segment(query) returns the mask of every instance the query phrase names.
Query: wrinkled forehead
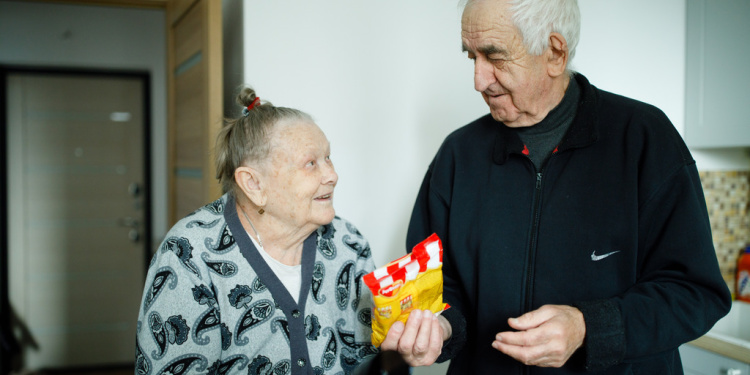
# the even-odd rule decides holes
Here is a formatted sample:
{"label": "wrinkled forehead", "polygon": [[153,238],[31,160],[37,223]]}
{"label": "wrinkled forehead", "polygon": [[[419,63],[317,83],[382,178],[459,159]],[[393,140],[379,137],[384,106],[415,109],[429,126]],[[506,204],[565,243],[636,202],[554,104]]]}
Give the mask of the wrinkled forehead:
{"label": "wrinkled forehead", "polygon": [[327,138],[320,128],[312,121],[304,119],[287,119],[281,121],[274,126],[274,130],[271,135],[271,144],[272,148],[280,147],[290,150],[315,148],[326,149],[330,147]]}
{"label": "wrinkled forehead", "polygon": [[510,6],[511,6],[507,0],[471,0],[465,5],[462,17],[462,26],[479,23],[486,24],[494,24],[499,27],[501,23],[510,22]]}
{"label": "wrinkled forehead", "polygon": [[511,49],[516,44],[520,42],[520,33],[513,23],[510,16],[509,4],[504,0],[475,0],[469,2],[465,8],[462,17],[462,27],[461,36],[464,50],[468,50],[475,51],[492,47],[506,49]]}

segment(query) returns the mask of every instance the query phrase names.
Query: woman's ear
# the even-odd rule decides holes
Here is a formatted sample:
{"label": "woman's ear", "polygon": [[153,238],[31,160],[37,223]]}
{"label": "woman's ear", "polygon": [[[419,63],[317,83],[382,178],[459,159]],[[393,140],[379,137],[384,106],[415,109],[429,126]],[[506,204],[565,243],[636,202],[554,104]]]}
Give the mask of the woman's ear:
{"label": "woman's ear", "polygon": [[249,200],[258,207],[262,207],[265,203],[265,194],[262,181],[262,176],[259,171],[250,167],[238,167],[234,173],[235,180],[238,186]]}
{"label": "woman's ear", "polygon": [[567,66],[569,56],[569,52],[567,42],[561,34],[553,32],[549,37],[548,57],[547,61],[548,67],[548,74],[552,77],[556,77],[565,73]]}

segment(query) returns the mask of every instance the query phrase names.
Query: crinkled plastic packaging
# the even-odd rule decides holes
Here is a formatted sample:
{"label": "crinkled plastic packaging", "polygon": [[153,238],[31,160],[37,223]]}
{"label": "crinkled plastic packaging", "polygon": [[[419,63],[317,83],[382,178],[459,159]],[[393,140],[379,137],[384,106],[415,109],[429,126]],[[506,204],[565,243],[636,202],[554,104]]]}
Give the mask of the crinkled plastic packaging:
{"label": "crinkled plastic packaging", "polygon": [[443,289],[442,258],[443,249],[441,241],[435,233],[414,247],[412,252],[364,276],[363,280],[372,292],[374,303],[372,314],[372,344],[377,347],[382,343],[392,324],[397,321],[406,322],[409,314],[413,309],[429,310],[436,314],[450,307],[442,301]]}

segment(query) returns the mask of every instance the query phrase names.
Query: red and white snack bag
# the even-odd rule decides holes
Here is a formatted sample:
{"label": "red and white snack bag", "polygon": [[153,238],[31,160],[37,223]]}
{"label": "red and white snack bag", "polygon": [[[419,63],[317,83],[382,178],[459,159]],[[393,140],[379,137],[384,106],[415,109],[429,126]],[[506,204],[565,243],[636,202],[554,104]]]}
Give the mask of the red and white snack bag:
{"label": "red and white snack bag", "polygon": [[372,292],[374,303],[372,315],[372,345],[379,347],[392,324],[397,320],[405,323],[412,309],[429,310],[436,314],[450,307],[442,301],[443,286],[442,263],[442,243],[436,234],[433,234],[415,246],[410,253],[364,276],[363,280]]}

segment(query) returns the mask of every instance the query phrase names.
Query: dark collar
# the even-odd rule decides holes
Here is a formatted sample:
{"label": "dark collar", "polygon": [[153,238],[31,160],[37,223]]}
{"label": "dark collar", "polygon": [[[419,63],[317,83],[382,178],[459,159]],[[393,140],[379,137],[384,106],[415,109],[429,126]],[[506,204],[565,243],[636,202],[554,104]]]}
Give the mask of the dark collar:
{"label": "dark collar", "polygon": [[317,248],[318,231],[313,231],[303,244],[302,265],[301,269],[302,283],[298,300],[296,304],[286,288],[271,269],[257,249],[242,225],[236,210],[236,201],[234,195],[230,193],[224,211],[224,216],[228,227],[238,247],[240,252],[259,277],[261,281],[270,291],[275,301],[285,313],[298,309],[304,311],[307,298],[311,288],[312,274]]}
{"label": "dark collar", "polygon": [[[599,99],[597,89],[581,74],[575,73],[573,79],[575,79],[580,88],[580,96],[576,116],[558,148],[558,152],[570,149],[585,147],[594,143],[598,138],[598,130],[596,125],[597,117],[596,107]],[[499,130],[495,142],[493,152],[493,161],[498,164],[504,164],[507,160],[510,154],[521,154],[523,150],[524,146],[517,133],[510,128],[499,122],[496,121],[489,115],[485,117],[488,121],[494,121],[497,125]]]}

